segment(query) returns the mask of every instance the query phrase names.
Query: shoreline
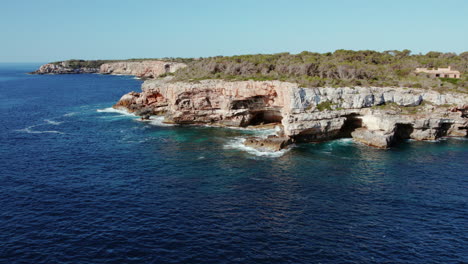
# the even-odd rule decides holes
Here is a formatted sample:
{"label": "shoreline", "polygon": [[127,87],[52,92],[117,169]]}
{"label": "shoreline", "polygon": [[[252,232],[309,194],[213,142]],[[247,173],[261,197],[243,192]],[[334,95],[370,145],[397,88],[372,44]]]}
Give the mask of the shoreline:
{"label": "shoreline", "polygon": [[216,127],[233,127],[241,129],[251,126],[279,123],[279,128],[275,135],[268,138],[253,137],[248,139],[248,146],[264,150],[280,150],[294,143],[319,142],[343,138],[350,138],[373,147],[387,149],[404,139],[425,140],[434,140],[445,136],[468,137],[468,98],[465,94],[449,92],[442,94],[437,91],[413,88],[389,87],[330,87],[302,88],[296,83],[277,81],[242,81],[204,80],[196,82],[172,82],[172,77],[158,78],[169,70],[187,66],[161,61],[146,61],[144,62],[118,62],[114,64],[102,64],[98,72],[89,72],[97,69],[86,68],[82,71],[61,73],[61,66],[47,64],[40,67],[41,74],[94,74],[131,76],[144,80],[140,92],[132,92],[124,95],[112,108],[123,110],[145,119],[149,119],[153,116],[163,116],[163,123],[174,124],[202,125]]}

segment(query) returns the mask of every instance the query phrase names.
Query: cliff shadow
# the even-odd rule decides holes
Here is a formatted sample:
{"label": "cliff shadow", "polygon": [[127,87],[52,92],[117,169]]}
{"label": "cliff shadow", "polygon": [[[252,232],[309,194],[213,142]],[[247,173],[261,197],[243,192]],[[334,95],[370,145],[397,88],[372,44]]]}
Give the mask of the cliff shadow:
{"label": "cliff shadow", "polygon": [[346,119],[338,134],[339,139],[340,138],[352,138],[351,133],[358,128],[362,128],[362,119],[361,119],[359,114],[351,114],[346,116]]}
{"label": "cliff shadow", "polygon": [[393,146],[394,146],[406,140],[411,138],[411,134],[413,133],[414,129],[413,125],[411,124],[405,124],[397,123],[395,126],[393,139],[390,145]]}
{"label": "cliff shadow", "polygon": [[247,125],[252,126],[262,125],[266,124],[277,123],[281,123],[282,119],[281,111],[277,110],[255,110],[251,112],[252,116],[252,117],[247,124]]}
{"label": "cliff shadow", "polygon": [[439,128],[437,132],[437,137],[440,138],[438,137],[443,137],[448,135],[448,131],[451,129],[452,125],[451,123],[442,123]]}

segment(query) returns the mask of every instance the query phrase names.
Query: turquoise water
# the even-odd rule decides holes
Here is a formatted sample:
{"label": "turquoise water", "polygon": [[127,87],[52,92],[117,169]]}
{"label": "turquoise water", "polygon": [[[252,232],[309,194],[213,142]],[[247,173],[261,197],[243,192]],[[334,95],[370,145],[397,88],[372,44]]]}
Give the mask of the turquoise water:
{"label": "turquoise water", "polygon": [[450,139],[433,142],[406,142],[388,151],[373,149],[345,139],[319,144],[303,144],[273,156],[242,148],[240,142],[248,135],[264,135],[273,131],[252,131],[191,126],[164,126],[157,120],[142,122],[135,117],[108,109],[126,92],[140,90],[141,81],[126,76],[74,75],[37,76],[23,74],[34,69],[39,65],[2,64],[0,70],[1,147],[0,152],[0,263],[461,263],[468,262],[468,194],[468,141],[464,139]]}

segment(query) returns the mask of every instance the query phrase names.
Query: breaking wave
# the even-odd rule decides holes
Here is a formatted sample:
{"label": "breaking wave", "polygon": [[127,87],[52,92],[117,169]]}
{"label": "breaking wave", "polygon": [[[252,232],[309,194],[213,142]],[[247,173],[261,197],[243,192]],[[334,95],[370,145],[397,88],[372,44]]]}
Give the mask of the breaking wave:
{"label": "breaking wave", "polygon": [[[253,136],[264,138],[265,138],[271,135],[277,135],[278,132],[282,130],[281,129],[279,126],[275,126],[274,128],[261,128],[241,127],[221,127],[224,129],[234,130],[238,130],[246,132],[250,132]],[[219,126],[213,126],[207,125],[205,126],[219,128]]]}
{"label": "breaking wave", "polygon": [[290,148],[283,149],[279,151],[261,151],[257,149],[244,145],[246,138],[241,137],[237,137],[237,138],[232,139],[227,143],[224,145],[224,149],[231,149],[240,150],[256,156],[265,157],[275,158],[283,156],[286,153],[290,151],[292,146],[288,147]]}
{"label": "breaking wave", "polygon": [[156,126],[166,126],[166,127],[170,126],[174,126],[174,124],[170,124],[164,123],[163,124],[164,118],[163,116],[151,116],[149,120],[142,120],[140,121],[147,122],[151,125]]}
{"label": "breaking wave", "polygon": [[63,116],[67,117],[76,115],[78,113],[76,112],[69,112],[71,113],[67,113],[63,115]]}
{"label": "breaking wave", "polygon": [[64,122],[55,121],[47,119],[44,119],[45,122],[52,125],[59,125],[63,123]]}
{"label": "breaking wave", "polygon": [[46,133],[59,134],[66,134],[64,133],[59,131],[53,130],[46,130],[42,131],[38,130],[34,130],[31,128],[39,126],[37,125],[33,125],[35,126],[30,126],[26,128],[17,130],[14,131],[29,133],[27,134],[42,134]]}
{"label": "breaking wave", "polygon": [[122,115],[131,116],[135,116],[135,114],[129,112],[124,110],[112,108],[113,107],[110,107],[102,109],[98,109],[95,111],[102,113],[117,113]]}

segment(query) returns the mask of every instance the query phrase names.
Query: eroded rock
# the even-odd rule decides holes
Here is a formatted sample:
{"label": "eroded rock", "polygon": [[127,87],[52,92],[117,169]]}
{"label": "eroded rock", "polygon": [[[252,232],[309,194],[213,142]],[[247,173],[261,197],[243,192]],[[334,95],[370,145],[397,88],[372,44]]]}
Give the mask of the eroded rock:
{"label": "eroded rock", "polygon": [[[124,107],[133,113],[140,109],[145,109],[144,113],[164,113],[166,122],[178,124],[208,124],[240,127],[281,122],[284,137],[300,142],[324,141],[336,138],[352,136],[355,140],[380,148],[387,148],[400,139],[430,140],[445,136],[466,136],[468,124],[464,105],[468,105],[468,97],[464,94],[441,95],[436,92],[419,89],[366,87],[320,88],[299,88],[297,84],[277,81],[247,81],[229,82],[221,80],[207,80],[196,82],[173,82],[166,79],[144,81],[141,93],[130,93],[122,97],[115,107]],[[252,139],[251,146],[258,146],[267,142]]]}
{"label": "eroded rock", "polygon": [[293,142],[289,137],[280,137],[275,135],[271,135],[266,138],[254,137],[250,137],[245,140],[244,145],[257,149],[261,151],[271,151],[273,152],[281,150],[285,148]]}
{"label": "eroded rock", "polygon": [[382,130],[370,130],[366,128],[359,128],[357,129],[351,133],[354,140],[365,144],[370,146],[384,149],[390,147],[393,141],[394,135],[393,133],[389,133]]}

